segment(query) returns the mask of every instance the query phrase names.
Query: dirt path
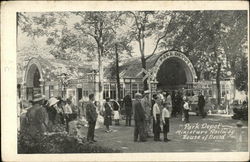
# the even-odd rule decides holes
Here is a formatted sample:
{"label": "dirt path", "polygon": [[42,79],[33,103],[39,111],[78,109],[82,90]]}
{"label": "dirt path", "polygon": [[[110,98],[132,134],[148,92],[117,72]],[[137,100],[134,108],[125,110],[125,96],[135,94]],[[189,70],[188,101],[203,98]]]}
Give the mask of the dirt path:
{"label": "dirt path", "polygon": [[[180,118],[175,118],[170,120],[171,124],[170,130],[169,137],[171,141],[166,143],[164,142],[157,142],[153,141],[153,138],[148,138],[148,142],[141,142],[143,143],[133,141],[133,134],[134,128],[133,126],[129,127],[124,126],[124,121],[121,122],[121,126],[110,126],[114,131],[111,133],[105,133],[105,129],[103,128],[96,130],[96,139],[98,140],[98,144],[105,146],[122,150],[124,152],[223,152],[236,151],[236,147],[235,132],[232,136],[228,137],[224,140],[205,140],[207,141],[199,140],[188,140],[184,139],[181,135],[177,134],[176,131],[182,129],[184,123],[180,121]],[[195,122],[200,124],[204,123],[208,125],[215,125],[220,123],[224,126],[235,130],[237,120],[233,120],[228,117],[210,116],[204,119],[196,116],[191,116],[190,123],[193,126]],[[242,129],[242,134],[244,143],[242,143],[241,151],[247,151],[247,122],[243,122],[244,125]],[[161,139],[163,138],[163,134],[161,134]]]}

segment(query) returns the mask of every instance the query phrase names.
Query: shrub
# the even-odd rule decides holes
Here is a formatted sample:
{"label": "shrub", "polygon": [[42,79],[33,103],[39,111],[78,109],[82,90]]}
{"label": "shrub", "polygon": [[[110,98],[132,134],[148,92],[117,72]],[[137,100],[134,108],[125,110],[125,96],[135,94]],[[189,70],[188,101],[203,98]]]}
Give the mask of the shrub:
{"label": "shrub", "polygon": [[22,154],[35,153],[109,153],[122,152],[119,150],[117,150],[101,146],[95,143],[91,144],[87,143],[85,139],[80,140],[74,137],[70,136],[66,133],[57,133],[49,135],[37,134],[35,138],[26,133],[23,132],[18,135],[18,153]]}

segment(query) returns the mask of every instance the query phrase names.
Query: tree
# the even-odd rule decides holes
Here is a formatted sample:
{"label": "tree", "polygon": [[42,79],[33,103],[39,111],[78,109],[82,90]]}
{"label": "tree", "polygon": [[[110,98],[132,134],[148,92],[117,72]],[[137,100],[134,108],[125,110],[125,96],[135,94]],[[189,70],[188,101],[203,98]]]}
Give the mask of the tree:
{"label": "tree", "polygon": [[28,37],[32,38],[32,46],[35,47],[39,46],[41,48],[45,38],[46,40],[46,47],[45,44],[42,48],[49,49],[49,53],[56,58],[67,60],[80,60],[80,55],[76,52],[79,48],[77,40],[78,40],[77,35],[72,32],[72,28],[70,28],[68,22],[71,18],[70,16],[71,14],[67,12],[47,12],[45,13],[18,13],[17,16],[18,21],[18,25],[22,33],[26,33]]}
{"label": "tree", "polygon": [[[228,66],[228,62],[232,65],[236,62],[236,58],[238,58],[237,53],[241,55],[244,48],[241,47],[244,43],[246,39],[246,26],[247,28],[246,21],[246,12],[238,11],[197,11],[193,12],[178,12],[179,17],[177,20],[182,24],[176,28],[180,28],[179,32],[173,32],[172,39],[164,38],[160,45],[161,48],[178,50],[184,53],[188,56],[195,66],[198,71],[209,72],[212,78],[216,79],[218,102],[220,105],[220,82],[221,78],[225,78],[227,70],[236,70],[232,66]],[[239,26],[240,35],[237,31]]]}
{"label": "tree", "polygon": [[[243,30],[242,37],[236,37],[234,33],[235,28],[239,23],[246,27],[246,23],[238,22],[240,17],[238,11],[218,11],[214,12],[208,11],[204,11],[206,12],[201,12],[203,19],[200,24],[206,36],[203,44],[200,40],[201,46],[207,47],[207,52],[213,55],[205,55],[206,58],[202,64],[206,64],[205,68],[209,69],[216,79],[217,95],[218,104],[220,104],[221,98],[220,99],[221,94],[220,89],[220,80],[227,77],[227,71],[234,71],[228,64],[228,62],[235,62],[234,58],[236,53],[241,53],[242,49],[240,47],[242,43],[242,39],[244,40],[246,37],[246,30]],[[230,44],[232,48],[237,49],[232,53],[229,51],[228,44]],[[246,21],[246,15],[243,19]],[[238,17],[238,19],[235,18]]]}
{"label": "tree", "polygon": [[247,65],[248,65],[247,60],[248,60],[247,55],[247,43],[248,45],[247,38],[247,11],[233,11],[230,17],[231,18],[232,26],[231,24],[229,29],[228,27],[228,33],[225,37],[224,41],[222,42],[226,53],[227,53],[227,65],[230,70],[235,78],[235,84],[237,89],[242,91],[243,89],[247,94],[248,88],[248,83],[247,85],[248,79],[247,80],[248,76],[247,70],[248,72]]}
{"label": "tree", "polygon": [[[98,63],[99,67],[99,98],[100,102],[102,99],[102,95],[103,91],[102,86],[103,88],[103,57],[112,58],[118,54],[118,52],[126,51],[130,52],[131,51],[131,47],[129,45],[130,42],[124,34],[127,34],[125,33],[120,33],[118,32],[124,24],[125,23],[120,17],[119,13],[117,12],[76,12],[75,14],[80,16],[82,19],[81,23],[76,23],[74,28],[78,31],[82,31],[81,32],[83,35],[88,37],[90,42],[92,42],[88,44],[88,49],[91,49],[93,53],[97,52]],[[119,79],[119,75],[117,75],[117,79]],[[118,43],[120,48],[117,48]]]}
{"label": "tree", "polygon": [[[20,14],[20,23],[22,24],[21,28],[24,33],[31,37],[39,37],[43,36],[47,38],[47,45],[53,48],[49,51],[55,58],[69,60],[76,60],[80,61],[82,57],[86,57],[93,59],[97,58],[99,67],[99,100],[102,101],[103,73],[103,64],[104,58],[115,59],[115,44],[119,45],[116,51],[122,55],[126,54],[130,54],[132,47],[129,45],[130,41],[126,36],[126,32],[121,29],[125,25],[123,20],[119,16],[119,12],[66,12],[60,13],[41,13],[37,15],[25,16],[25,14]],[[72,24],[72,20],[77,21]]]}
{"label": "tree", "polygon": [[[166,37],[168,33],[172,31],[174,27],[172,23],[172,18],[171,16],[172,12],[164,11],[127,11],[129,12],[125,12],[127,16],[127,20],[131,21],[132,19],[131,29],[129,34],[131,38],[135,40],[138,44],[141,57],[141,60],[142,68],[146,69],[145,45],[146,38],[150,38],[155,41],[155,47],[152,53],[154,54],[157,50],[158,46],[162,39]],[[145,79],[144,82],[144,90],[148,89],[147,79]],[[145,76],[144,72],[143,74],[143,78]]]}

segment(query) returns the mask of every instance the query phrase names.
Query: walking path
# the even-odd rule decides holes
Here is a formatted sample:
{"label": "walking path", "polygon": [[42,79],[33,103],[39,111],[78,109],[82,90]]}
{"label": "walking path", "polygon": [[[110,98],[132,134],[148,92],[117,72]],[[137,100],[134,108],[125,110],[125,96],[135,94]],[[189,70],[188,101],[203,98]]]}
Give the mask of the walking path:
{"label": "walking path", "polygon": [[[97,143],[101,145],[122,150],[124,152],[224,152],[237,151],[236,148],[235,132],[230,136],[228,136],[223,140],[219,139],[219,140],[212,139],[208,140],[194,139],[193,140],[187,139],[183,139],[182,135],[175,132],[183,129],[185,125],[180,118],[173,118],[169,121],[171,122],[170,129],[169,138],[172,140],[169,142],[157,142],[153,141],[153,138],[148,138],[148,142],[141,142],[143,143],[133,141],[133,134],[134,128],[133,126],[129,127],[125,126],[124,121],[121,121],[121,126],[110,126],[114,131],[111,133],[105,133],[105,128],[101,128],[96,130],[96,135]],[[230,128],[230,130],[235,131],[237,120],[234,120],[229,117],[213,116],[209,116],[203,119],[197,116],[190,116],[190,127],[198,123],[200,127],[203,124],[208,126],[215,125],[220,123],[225,127]],[[248,135],[247,122],[243,122],[242,135],[243,139],[241,144],[240,151],[247,151],[247,139]],[[163,134],[161,132],[161,139],[163,138]]]}

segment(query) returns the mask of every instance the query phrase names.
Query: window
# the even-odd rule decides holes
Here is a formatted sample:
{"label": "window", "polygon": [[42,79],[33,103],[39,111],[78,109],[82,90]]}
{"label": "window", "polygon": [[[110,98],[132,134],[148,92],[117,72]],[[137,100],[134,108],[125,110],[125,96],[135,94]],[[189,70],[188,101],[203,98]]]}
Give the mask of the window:
{"label": "window", "polygon": [[122,99],[124,96],[123,91],[124,93],[123,84],[120,84],[120,98]]}
{"label": "window", "polygon": [[29,100],[33,100],[33,88],[31,87],[27,87],[26,94],[26,99]]}
{"label": "window", "polygon": [[143,94],[144,93],[144,89],[143,84],[138,84],[139,86],[139,93]]}
{"label": "window", "polygon": [[136,97],[135,96],[135,93],[137,93],[138,85],[134,83],[132,85],[132,98]]}
{"label": "window", "polygon": [[209,96],[212,96],[212,85],[209,85]]}
{"label": "window", "polygon": [[157,84],[151,84],[151,87],[152,91],[156,91],[157,87]]}
{"label": "window", "polygon": [[116,99],[116,84],[112,83],[110,85],[110,98],[112,99]]}
{"label": "window", "polygon": [[224,84],[222,85],[221,86],[221,97],[224,97],[226,93],[226,89]]}
{"label": "window", "polygon": [[53,97],[54,95],[54,86],[53,85],[49,85],[49,97]]}
{"label": "window", "polygon": [[107,99],[105,98],[109,97],[109,84],[104,84],[103,98],[103,99]]}
{"label": "window", "polygon": [[128,94],[130,94],[131,90],[130,92],[130,84],[129,83],[125,83],[125,95]]}
{"label": "window", "polygon": [[83,90],[83,96],[88,97],[89,93],[88,90]]}

